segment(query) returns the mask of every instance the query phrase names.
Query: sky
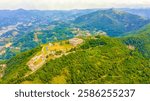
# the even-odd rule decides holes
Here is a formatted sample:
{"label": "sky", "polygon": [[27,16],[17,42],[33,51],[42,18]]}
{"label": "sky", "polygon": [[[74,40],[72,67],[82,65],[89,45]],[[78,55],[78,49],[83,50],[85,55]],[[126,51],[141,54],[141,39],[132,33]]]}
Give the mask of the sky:
{"label": "sky", "polygon": [[26,9],[31,9],[48,10],[61,10],[78,9],[83,9],[100,8],[143,8],[150,7],[150,0],[0,0],[0,8],[1,10],[8,9],[21,9],[19,8]]}

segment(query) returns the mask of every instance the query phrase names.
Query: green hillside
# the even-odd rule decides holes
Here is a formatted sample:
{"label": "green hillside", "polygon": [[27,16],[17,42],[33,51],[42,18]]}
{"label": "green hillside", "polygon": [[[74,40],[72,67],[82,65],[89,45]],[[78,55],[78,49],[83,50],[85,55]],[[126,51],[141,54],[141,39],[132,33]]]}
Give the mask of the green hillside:
{"label": "green hillside", "polygon": [[15,81],[20,79],[21,78],[29,71],[30,71],[30,70],[26,64],[30,59],[32,57],[37,53],[35,52],[37,52],[42,48],[38,47],[34,49],[23,53],[19,54],[16,56],[12,58],[5,63],[7,66],[6,70],[5,71],[3,79],[2,77],[3,82],[1,83],[16,83]]}
{"label": "green hillside", "polygon": [[124,33],[139,29],[140,28],[144,26],[144,25],[149,23],[150,21],[150,20],[140,16],[131,14],[124,11],[122,11],[115,9],[109,9],[105,10],[99,10],[95,12],[93,12],[89,14],[84,15],[77,18],[76,19],[74,22],[78,27],[92,31],[93,30],[101,30],[108,33],[109,36],[119,36],[123,34]]}
{"label": "green hillside", "polygon": [[140,52],[145,56],[145,57],[150,58],[150,24],[149,24],[145,26],[139,30],[129,33],[127,34],[129,35],[125,36],[124,41],[125,43],[129,45],[129,44],[135,46],[139,51]]}
{"label": "green hillside", "polygon": [[145,58],[136,48],[131,48],[127,45],[123,44],[121,39],[117,38],[111,38],[106,36],[98,35],[97,36],[93,36],[85,38],[83,38],[84,42],[76,47],[75,47],[68,51],[69,54],[47,61],[41,68],[31,74],[27,76],[25,74],[31,71],[26,64],[40,49],[38,48],[34,50],[21,54],[11,59],[7,62],[7,68],[5,72],[5,74],[1,81],[1,83],[42,83],[57,83],[64,83],[74,84],[89,83],[132,83],[150,83],[150,60],[149,58]]}

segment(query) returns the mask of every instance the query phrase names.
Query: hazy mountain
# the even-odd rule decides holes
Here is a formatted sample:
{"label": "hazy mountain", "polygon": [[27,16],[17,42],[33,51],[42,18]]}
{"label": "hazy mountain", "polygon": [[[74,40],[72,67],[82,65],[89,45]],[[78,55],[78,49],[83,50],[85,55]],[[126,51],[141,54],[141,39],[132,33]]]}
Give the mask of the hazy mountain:
{"label": "hazy mountain", "polygon": [[123,8],[125,9],[121,9],[127,12],[141,16],[148,18],[150,18],[150,8],[147,8],[135,9]]}
{"label": "hazy mountain", "polygon": [[113,36],[118,36],[126,32],[127,32],[139,29],[140,28],[146,24],[150,22],[150,20],[137,15],[135,15],[122,11],[115,9],[109,9],[107,10],[99,10],[95,12],[85,15],[78,17],[74,22],[77,26],[83,28],[83,29],[94,30],[102,30],[106,32],[107,32],[108,35]]}
{"label": "hazy mountain", "polygon": [[94,11],[96,10],[70,10],[66,11],[60,10],[29,10],[20,9],[16,10],[0,10],[0,20],[1,24],[0,22],[0,27],[11,25],[12,25],[16,24],[20,22],[25,23],[34,22],[43,24],[47,24],[52,21],[59,20],[65,20],[72,19],[81,15],[89,13]]}

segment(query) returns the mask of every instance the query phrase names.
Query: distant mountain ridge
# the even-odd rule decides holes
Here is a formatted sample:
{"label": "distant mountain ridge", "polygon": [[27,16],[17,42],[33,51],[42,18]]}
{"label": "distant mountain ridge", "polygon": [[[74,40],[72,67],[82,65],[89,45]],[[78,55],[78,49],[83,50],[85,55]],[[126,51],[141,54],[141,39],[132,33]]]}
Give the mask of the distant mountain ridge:
{"label": "distant mountain ridge", "polygon": [[102,30],[108,33],[108,35],[113,36],[117,36],[123,34],[123,33],[131,31],[136,30],[149,23],[150,23],[150,20],[148,19],[143,18],[140,16],[131,14],[127,12],[122,11],[115,9],[110,9],[106,10],[99,10],[95,12],[85,15],[79,17],[73,22],[78,26],[84,29],[92,30],[96,29],[94,30]]}
{"label": "distant mountain ridge", "polygon": [[[69,39],[74,37],[78,35],[78,36],[82,36],[82,32],[85,35],[89,34],[90,35],[95,35],[95,33],[103,32],[110,36],[115,37],[121,36],[126,34],[128,32],[137,30],[147,24],[150,23],[150,20],[144,17],[127,12],[123,10],[117,9],[94,9],[72,10],[29,10],[19,9],[17,10],[0,10],[0,43],[0,60],[5,59],[9,59],[19,53],[22,52],[32,49],[40,45],[40,44],[44,44],[48,42],[52,42],[57,41]],[[6,49],[6,46],[10,46],[8,47]]]}
{"label": "distant mountain ridge", "polygon": [[21,22],[26,23],[34,21],[42,22],[46,24],[52,21],[58,20],[73,19],[75,17],[95,11],[96,10],[91,9],[93,10],[71,10],[67,11],[59,10],[29,10],[19,9],[17,10],[0,10],[0,20],[1,24],[0,22],[0,27],[2,26],[6,26],[16,24],[17,22]]}
{"label": "distant mountain ridge", "polygon": [[122,8],[124,9],[120,9],[126,11],[127,12],[141,16],[148,18],[150,18],[150,8],[142,8],[140,9],[141,8],[137,9],[132,8],[134,9],[128,8]]}

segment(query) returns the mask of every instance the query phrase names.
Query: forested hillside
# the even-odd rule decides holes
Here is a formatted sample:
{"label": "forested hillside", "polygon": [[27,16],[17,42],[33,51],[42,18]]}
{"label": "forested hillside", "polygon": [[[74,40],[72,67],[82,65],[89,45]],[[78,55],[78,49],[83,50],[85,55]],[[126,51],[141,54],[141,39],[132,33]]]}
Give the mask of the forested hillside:
{"label": "forested hillside", "polygon": [[[98,36],[92,37],[84,38],[84,43],[73,49],[69,51],[71,53],[69,54],[49,61],[43,66],[38,70],[32,74],[26,77],[25,72],[29,71],[28,67],[25,64],[32,55],[32,51],[30,51],[19,56],[17,56],[11,59],[7,62],[8,68],[5,75],[2,79],[2,83],[69,83],[73,84],[88,83],[149,83],[150,81],[150,61],[149,59],[144,57],[137,49],[132,49],[127,46],[128,45],[123,44],[121,39],[113,38],[106,36],[96,35]],[[24,57],[23,59],[21,58]]]}
{"label": "forested hillside", "polygon": [[150,24],[149,24],[145,26],[139,30],[132,32],[131,32],[127,34],[129,35],[125,36],[124,41],[128,46],[129,44],[135,46],[139,51],[140,52],[145,56],[145,57],[150,58]]}
{"label": "forested hillside", "polygon": [[8,65],[7,66],[7,67],[4,73],[3,80],[4,80],[3,83],[15,83],[16,80],[20,80],[18,79],[21,78],[29,71],[31,71],[26,64],[30,59],[32,57],[39,51],[40,51],[40,49],[42,48],[38,47],[34,49],[23,53],[19,54],[16,56],[12,58],[4,64]]}
{"label": "forested hillside", "polygon": [[108,33],[109,36],[119,36],[123,34],[124,33],[139,29],[140,28],[146,24],[148,24],[150,21],[150,20],[144,17],[132,14],[121,10],[115,9],[108,9],[106,10],[99,10],[95,12],[93,12],[89,14],[84,15],[77,18],[75,18],[77,19],[73,22],[78,25],[77,26],[81,28],[91,30],[89,31],[96,30],[101,30],[107,33]]}

